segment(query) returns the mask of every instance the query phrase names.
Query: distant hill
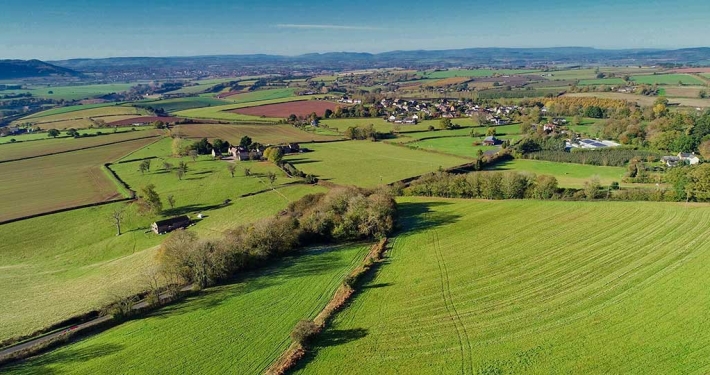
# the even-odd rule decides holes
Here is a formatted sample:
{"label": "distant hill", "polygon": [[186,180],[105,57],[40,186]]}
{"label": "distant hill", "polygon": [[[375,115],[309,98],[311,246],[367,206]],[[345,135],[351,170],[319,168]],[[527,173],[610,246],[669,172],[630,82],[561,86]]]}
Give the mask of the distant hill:
{"label": "distant hill", "polygon": [[61,67],[38,60],[0,60],[0,80],[27,78],[29,78],[60,76],[67,77],[79,76],[82,74],[69,68]]}
{"label": "distant hill", "polygon": [[235,72],[276,73],[309,69],[342,70],[393,67],[412,68],[419,69],[464,66],[513,67],[552,65],[654,65],[660,64],[694,66],[710,66],[710,48],[693,48],[673,50],[645,49],[608,50],[583,47],[559,47],[555,48],[478,48],[443,50],[394,51],[374,54],[345,52],[313,53],[295,56],[264,55],[266,54],[169,57],[129,57],[94,59],[76,59],[51,62],[56,65],[85,72],[112,74],[139,73],[153,73],[161,70],[176,71],[208,69],[213,73]]}

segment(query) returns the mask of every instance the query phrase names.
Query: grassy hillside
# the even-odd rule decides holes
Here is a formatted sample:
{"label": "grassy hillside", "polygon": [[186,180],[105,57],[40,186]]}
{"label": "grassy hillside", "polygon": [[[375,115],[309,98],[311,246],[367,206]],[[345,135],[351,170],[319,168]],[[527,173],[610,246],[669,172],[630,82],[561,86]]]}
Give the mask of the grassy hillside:
{"label": "grassy hillside", "polygon": [[339,184],[371,187],[430,172],[435,171],[440,167],[445,168],[469,163],[470,160],[458,157],[425,152],[379,142],[361,141],[346,141],[333,143],[311,144],[301,145],[314,151],[285,158],[305,173],[314,174],[323,179]]}
{"label": "grassy hillside", "polygon": [[348,272],[360,261],[367,251],[367,246],[313,249],[300,256],[291,257],[259,273],[249,273],[234,284],[208,289],[199,296],[158,311],[147,318],[129,322],[98,335],[47,354],[20,366],[8,369],[8,374],[27,374],[53,372],[105,374],[123,372],[138,374],[170,373],[222,374],[227,373],[254,374],[261,373],[291,344],[289,333],[300,319],[314,318],[325,305]]}
{"label": "grassy hillside", "polygon": [[254,142],[258,142],[264,144],[276,144],[290,142],[302,142],[335,140],[343,138],[339,136],[327,136],[301,130],[291,125],[237,125],[231,124],[227,125],[219,124],[187,124],[174,127],[173,134],[179,134],[183,137],[188,138],[200,139],[204,137],[211,139],[217,138],[228,141],[233,144],[238,144],[243,135],[251,137]]}
{"label": "grassy hillside", "polygon": [[149,107],[156,108],[161,108],[169,113],[190,109],[223,105],[229,103],[225,101],[208,97],[188,97],[184,98],[169,99],[135,104],[139,107],[145,108]]}
{"label": "grassy hillside", "polygon": [[710,372],[710,321],[706,319],[710,284],[705,265],[710,261],[710,233],[705,229],[710,219],[709,207],[676,204],[572,202],[426,200],[402,199],[403,233],[395,239],[387,263],[315,345],[315,353],[298,373],[311,374],[465,373],[470,374],[549,373],[701,373]]}
{"label": "grassy hillside", "polygon": [[293,96],[295,89],[291,88],[282,88],[276,89],[261,90],[240,94],[232,95],[224,99],[236,103],[246,103],[286,98]]}

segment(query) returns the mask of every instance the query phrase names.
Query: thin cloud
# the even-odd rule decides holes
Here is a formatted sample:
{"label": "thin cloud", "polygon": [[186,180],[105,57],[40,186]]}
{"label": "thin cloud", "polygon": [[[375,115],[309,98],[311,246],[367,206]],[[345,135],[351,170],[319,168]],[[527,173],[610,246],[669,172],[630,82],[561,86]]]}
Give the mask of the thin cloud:
{"label": "thin cloud", "polygon": [[326,30],[383,30],[382,28],[366,26],[337,25],[321,24],[278,24],[274,27],[281,28],[296,29],[311,30],[315,29]]}

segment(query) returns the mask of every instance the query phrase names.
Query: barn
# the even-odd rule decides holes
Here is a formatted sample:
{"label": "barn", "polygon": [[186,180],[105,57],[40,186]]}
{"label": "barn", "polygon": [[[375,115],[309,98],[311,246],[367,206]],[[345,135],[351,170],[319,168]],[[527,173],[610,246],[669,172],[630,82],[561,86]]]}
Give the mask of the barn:
{"label": "barn", "polygon": [[191,221],[187,216],[183,215],[167,219],[154,222],[151,226],[152,231],[158,234],[162,234],[170,232],[177,229],[184,228],[190,225]]}

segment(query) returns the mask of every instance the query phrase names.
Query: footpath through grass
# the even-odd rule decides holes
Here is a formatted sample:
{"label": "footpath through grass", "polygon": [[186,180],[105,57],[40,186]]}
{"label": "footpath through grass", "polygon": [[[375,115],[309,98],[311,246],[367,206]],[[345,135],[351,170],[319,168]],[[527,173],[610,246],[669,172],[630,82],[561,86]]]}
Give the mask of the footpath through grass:
{"label": "footpath through grass", "polygon": [[143,374],[168,373],[223,374],[228,373],[251,374],[262,373],[291,343],[290,332],[300,319],[313,319],[327,303],[343,279],[362,259],[369,246],[351,245],[349,246],[313,249],[302,255],[288,258],[261,272],[248,273],[235,284],[207,289],[200,295],[160,310],[146,318],[130,321],[106,332],[39,357],[26,363],[7,369],[8,374],[62,373],[111,374],[120,373]]}
{"label": "footpath through grass", "polygon": [[708,317],[710,278],[705,267],[710,260],[709,206],[668,203],[605,202],[479,201],[411,198],[400,200],[403,231],[394,241],[386,264],[315,344],[315,354],[306,360],[298,374],[394,374],[415,373],[419,374],[612,373],[707,373],[710,369],[710,321]]}

